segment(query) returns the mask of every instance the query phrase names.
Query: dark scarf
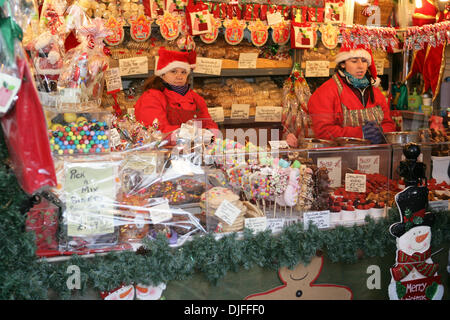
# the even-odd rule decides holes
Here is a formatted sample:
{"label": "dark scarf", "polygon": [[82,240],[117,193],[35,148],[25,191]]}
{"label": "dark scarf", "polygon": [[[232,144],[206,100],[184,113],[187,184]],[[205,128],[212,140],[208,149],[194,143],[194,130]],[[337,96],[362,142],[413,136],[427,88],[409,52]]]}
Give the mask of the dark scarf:
{"label": "dark scarf", "polygon": [[166,88],[173,91],[178,93],[179,94],[184,96],[188,91],[189,89],[189,84],[186,84],[182,86],[177,86],[171,85],[164,81],[165,82],[163,82]]}

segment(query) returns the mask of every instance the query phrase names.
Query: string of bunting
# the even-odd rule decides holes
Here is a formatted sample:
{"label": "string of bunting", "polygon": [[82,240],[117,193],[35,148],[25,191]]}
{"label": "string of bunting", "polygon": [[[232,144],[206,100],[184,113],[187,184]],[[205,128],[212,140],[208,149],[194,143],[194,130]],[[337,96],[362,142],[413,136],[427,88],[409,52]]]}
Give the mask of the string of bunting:
{"label": "string of bunting", "polygon": [[[332,25],[336,27],[336,32],[341,35],[343,43],[353,46],[360,44],[383,50],[392,49],[399,49],[416,50],[423,49],[428,43],[434,47],[443,44],[450,40],[450,20],[428,25],[407,27],[402,29],[382,26],[349,25],[343,24],[344,16],[343,0],[328,0],[321,3],[326,7],[319,7],[300,5],[275,4],[270,1],[266,4],[234,1],[226,2],[204,2],[200,1],[189,3],[183,8],[171,7],[150,14],[151,18],[150,23],[157,20],[157,24],[166,23],[173,26],[173,21],[177,21],[182,30],[186,24],[184,18],[190,21],[190,14],[195,13],[197,17],[201,16],[202,10],[206,10],[213,21],[207,33],[192,33],[191,36],[200,35],[200,39],[206,43],[212,43],[217,39],[216,30],[223,25],[225,29],[240,28],[242,35],[245,28],[252,31],[266,32],[270,28],[279,32],[288,32],[284,28],[299,28],[322,32],[321,25]],[[286,25],[282,28],[277,24],[270,24],[269,15],[278,15],[280,21]],[[273,38],[278,44],[287,44],[288,34],[279,38],[280,42]],[[294,46],[295,42],[291,41],[292,47],[303,48],[309,48],[309,46]],[[172,40],[185,32],[181,31],[168,40]],[[258,47],[266,42],[260,42],[251,40]],[[255,22],[261,22],[256,29]],[[239,44],[239,40],[230,44]]]}

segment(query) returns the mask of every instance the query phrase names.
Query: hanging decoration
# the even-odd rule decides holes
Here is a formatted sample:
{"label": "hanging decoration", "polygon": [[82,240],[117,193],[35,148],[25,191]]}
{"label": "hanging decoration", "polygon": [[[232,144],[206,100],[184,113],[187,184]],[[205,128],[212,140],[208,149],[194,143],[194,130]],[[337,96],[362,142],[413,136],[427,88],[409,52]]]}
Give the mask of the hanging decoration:
{"label": "hanging decoration", "polygon": [[209,11],[207,5],[201,1],[198,1],[195,5],[192,0],[190,0],[186,8],[186,20],[188,28],[189,33],[194,36],[206,33],[210,33],[212,29],[211,16],[212,16]]}
{"label": "hanging decoration", "polygon": [[106,37],[105,37],[104,41],[107,45],[112,46],[116,46],[122,43],[124,39],[124,29],[123,27],[125,22],[121,18],[117,19],[113,17],[110,17],[105,24],[106,29],[110,30],[110,34]]}
{"label": "hanging decoration", "polygon": [[273,42],[279,45],[283,45],[287,43],[289,41],[290,37],[290,21],[283,20],[279,23],[271,26],[272,30],[272,38]]}
{"label": "hanging decoration", "polygon": [[211,24],[212,28],[211,32],[201,34],[200,37],[201,41],[207,44],[210,44],[216,41],[217,38],[219,33],[219,28],[220,28],[222,24],[221,20],[212,16],[211,19]]}
{"label": "hanging decoration", "polygon": [[405,36],[405,47],[409,50],[413,49],[416,50],[424,49],[429,43],[433,47],[443,45],[450,40],[450,21],[442,21],[442,22],[420,26],[416,26],[408,27]]}
{"label": "hanging decoration", "polygon": [[317,40],[317,35],[314,27],[310,26],[300,26],[293,23],[291,31],[292,32],[291,37],[291,47],[299,49],[308,49],[314,47]]}
{"label": "hanging decoration", "polygon": [[131,20],[130,33],[131,38],[135,41],[138,42],[143,42],[147,40],[150,36],[151,34],[151,28],[152,20],[148,19],[145,15],[141,15],[135,20]]}
{"label": "hanging decoration", "polygon": [[248,28],[250,30],[251,34],[251,40],[253,44],[254,45],[258,47],[263,46],[267,41],[269,37],[269,30],[268,32],[269,27],[267,24],[258,19],[256,21],[252,22],[249,23]]}
{"label": "hanging decoration", "polygon": [[344,18],[344,1],[340,0],[327,0],[327,2],[325,2],[324,22],[342,23]]}
{"label": "hanging decoration", "polygon": [[307,16],[308,22],[317,22],[319,23],[324,22],[324,8],[310,7],[308,7],[307,10]]}
{"label": "hanging decoration", "polygon": [[184,33],[181,34],[183,35],[179,37],[177,41],[177,45],[180,50],[185,51],[191,51],[195,50],[196,44],[195,46],[195,42],[193,38],[190,34]]}
{"label": "hanging decoration", "polygon": [[166,0],[166,6],[167,10],[171,13],[175,13],[174,12],[181,14],[185,12],[185,8],[187,5],[188,1],[186,0]]}
{"label": "hanging decoration", "polygon": [[165,14],[166,9],[165,2],[164,0],[148,0],[150,4],[150,17],[154,19]]}
{"label": "hanging decoration", "polygon": [[340,27],[340,33],[342,36],[342,43],[348,46],[353,47],[358,47],[356,46],[361,45],[375,49],[386,50],[389,48],[394,48],[398,47],[397,31],[395,28],[381,27],[370,27],[359,25],[355,25],[351,28]]}
{"label": "hanging decoration", "polygon": [[180,21],[180,17],[177,15],[172,14],[167,11],[165,11],[163,15],[158,17],[157,21],[156,19],[156,23],[160,28],[160,32],[163,38],[169,41],[174,40],[179,36],[181,30]]}
{"label": "hanging decoration", "polygon": [[333,49],[337,47],[338,41],[339,30],[338,27],[334,26],[330,23],[325,24],[327,25],[322,25],[318,28],[321,33],[321,40],[324,46],[328,49]]}
{"label": "hanging decoration", "polygon": [[226,19],[223,23],[224,28],[225,26],[225,30],[224,37],[226,42],[231,45],[237,45],[243,40],[244,36],[244,29],[246,28],[247,24],[244,20],[239,20],[235,17],[232,19]]}

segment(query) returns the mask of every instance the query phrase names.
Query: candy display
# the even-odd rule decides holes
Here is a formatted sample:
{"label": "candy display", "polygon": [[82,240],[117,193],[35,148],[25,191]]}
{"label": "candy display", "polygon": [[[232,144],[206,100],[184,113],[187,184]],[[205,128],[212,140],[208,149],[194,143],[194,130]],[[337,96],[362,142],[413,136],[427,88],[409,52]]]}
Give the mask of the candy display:
{"label": "candy display", "polygon": [[94,118],[86,119],[82,114],[68,113],[60,114],[50,120],[51,126],[49,132],[50,147],[54,155],[92,154],[110,152],[109,126],[108,121],[101,121]]}
{"label": "candy display", "polygon": [[[344,25],[342,1],[329,0],[295,7],[290,4],[185,1],[181,0],[80,0],[74,1],[44,0],[39,20],[39,29],[34,36],[26,35],[26,46],[47,119],[48,137],[58,180],[52,191],[66,206],[60,216],[56,209],[38,205],[27,213],[26,229],[35,232],[38,250],[55,250],[63,253],[135,249],[144,241],[163,234],[171,245],[179,245],[195,232],[242,232],[248,218],[262,218],[293,222],[302,221],[306,212],[330,213],[330,226],[362,224],[366,216],[376,219],[385,218],[387,208],[395,206],[394,195],[406,186],[388,178],[394,168],[377,167],[379,173],[367,173],[357,170],[355,159],[358,152],[343,152],[334,167],[320,167],[308,149],[283,151],[259,144],[250,137],[222,138],[217,132],[198,142],[191,130],[175,130],[171,136],[162,135],[158,119],[146,127],[134,118],[134,104],[146,92],[147,78],[152,75],[160,47],[180,51],[195,50],[204,68],[210,59],[221,60],[220,74],[192,71],[189,85],[206,100],[207,107],[222,107],[225,117],[230,117],[234,105],[249,105],[249,117],[244,124],[250,129],[267,129],[251,123],[259,106],[281,106],[281,124],[277,120],[272,126],[282,130],[281,140],[286,140],[291,148],[299,147],[298,141],[313,137],[307,106],[311,94],[309,77],[305,78],[303,61],[329,61],[331,69],[340,43],[360,42],[372,45],[375,60],[388,60],[387,48],[399,48],[398,29]],[[438,44],[447,39],[448,22],[429,27],[406,28],[404,44],[407,48],[422,47],[426,41],[421,36],[430,36],[429,41]],[[448,139],[442,120],[434,117],[429,129],[420,130],[421,142],[432,144],[432,156],[449,156]],[[429,202],[450,200],[450,185],[428,178]],[[348,191],[344,177],[348,172],[365,176],[365,192]],[[147,69],[122,74],[123,59],[129,59],[131,71],[132,58],[147,58]],[[120,90],[104,90],[104,75],[108,67],[113,75],[119,68]],[[256,73],[241,67],[242,58],[256,57]],[[318,150],[325,158],[330,157],[326,150]],[[2,92],[10,93],[7,85]],[[228,129],[226,120],[222,129]]]}
{"label": "candy display", "polygon": [[145,148],[150,149],[155,149],[159,146],[163,139],[163,135],[159,130],[158,120],[156,119],[151,127],[147,127],[136,121],[134,117],[128,114],[120,116],[113,116],[111,134],[111,151],[119,151],[137,149],[141,150]]}

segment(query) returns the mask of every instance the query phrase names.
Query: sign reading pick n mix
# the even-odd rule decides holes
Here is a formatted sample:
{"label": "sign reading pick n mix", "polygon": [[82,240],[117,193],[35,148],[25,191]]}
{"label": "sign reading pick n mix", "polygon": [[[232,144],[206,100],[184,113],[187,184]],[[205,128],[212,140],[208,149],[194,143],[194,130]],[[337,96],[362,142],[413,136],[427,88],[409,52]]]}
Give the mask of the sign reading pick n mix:
{"label": "sign reading pick n mix", "polygon": [[66,202],[67,232],[68,236],[86,236],[100,234],[105,234],[114,232],[114,213],[115,207],[113,197],[116,193],[115,183],[116,169],[113,164],[107,163],[100,164],[96,167],[93,165],[79,163],[65,166],[65,192]]}

